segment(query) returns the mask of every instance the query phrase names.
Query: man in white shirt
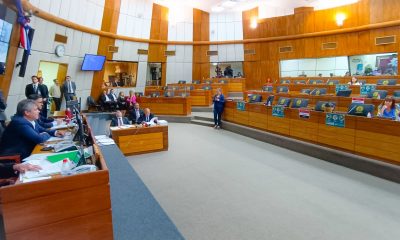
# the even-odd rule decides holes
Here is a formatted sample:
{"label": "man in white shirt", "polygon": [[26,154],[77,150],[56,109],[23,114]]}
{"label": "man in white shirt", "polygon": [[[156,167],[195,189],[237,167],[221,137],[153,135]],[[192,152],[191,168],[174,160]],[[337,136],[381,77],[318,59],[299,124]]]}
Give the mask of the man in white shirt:
{"label": "man in white shirt", "polygon": [[54,85],[51,86],[50,90],[50,94],[55,104],[55,110],[58,111],[60,110],[61,104],[61,89],[59,83],[60,82],[56,79],[54,79]]}
{"label": "man in white shirt", "polygon": [[128,118],[122,116],[122,112],[118,110],[117,110],[115,114],[115,116],[111,121],[111,125],[110,125],[111,127],[127,125],[129,124],[129,122]]}

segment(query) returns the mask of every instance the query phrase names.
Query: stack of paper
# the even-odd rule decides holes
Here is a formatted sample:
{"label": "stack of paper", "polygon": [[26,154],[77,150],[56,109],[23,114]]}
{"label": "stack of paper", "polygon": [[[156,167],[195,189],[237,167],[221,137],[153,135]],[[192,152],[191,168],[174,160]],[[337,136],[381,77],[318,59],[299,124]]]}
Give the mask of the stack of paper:
{"label": "stack of paper", "polygon": [[95,136],[96,142],[99,146],[111,145],[115,145],[115,144],[114,140],[110,138],[105,135],[97,135],[99,136]]}

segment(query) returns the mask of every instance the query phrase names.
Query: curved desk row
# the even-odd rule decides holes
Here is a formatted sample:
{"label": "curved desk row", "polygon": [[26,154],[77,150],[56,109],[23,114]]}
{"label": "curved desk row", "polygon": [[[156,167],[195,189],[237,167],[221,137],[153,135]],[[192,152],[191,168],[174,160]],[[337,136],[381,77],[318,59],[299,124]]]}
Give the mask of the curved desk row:
{"label": "curved desk row", "polygon": [[345,120],[345,127],[341,128],[339,127],[327,126],[325,123],[326,117],[326,113],[322,112],[310,111],[310,118],[300,118],[298,109],[285,108],[284,118],[272,116],[272,107],[268,107],[261,104],[246,104],[244,111],[238,110],[234,101],[226,102],[223,118],[226,121],[248,126],[263,130],[322,145],[347,151],[353,153],[387,161],[398,164],[400,164],[400,149],[397,143],[400,142],[400,122],[397,122],[385,119],[360,117],[346,115]]}
{"label": "curved desk row", "polygon": [[141,97],[136,100],[142,109],[149,108],[151,112],[157,115],[182,115],[186,116],[191,114],[191,110],[192,102],[190,97],[157,97],[153,98],[147,97]]}

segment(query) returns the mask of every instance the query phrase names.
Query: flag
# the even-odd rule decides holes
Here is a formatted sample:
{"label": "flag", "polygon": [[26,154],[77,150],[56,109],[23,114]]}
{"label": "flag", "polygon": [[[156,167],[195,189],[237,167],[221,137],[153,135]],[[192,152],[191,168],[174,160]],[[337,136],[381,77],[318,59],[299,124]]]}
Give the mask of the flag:
{"label": "flag", "polygon": [[21,47],[29,53],[31,48],[28,36],[29,30],[31,29],[29,25],[27,24],[30,22],[29,17],[26,17],[23,10],[21,2],[21,0],[14,0],[16,6],[18,11],[18,22],[20,25],[20,41]]}

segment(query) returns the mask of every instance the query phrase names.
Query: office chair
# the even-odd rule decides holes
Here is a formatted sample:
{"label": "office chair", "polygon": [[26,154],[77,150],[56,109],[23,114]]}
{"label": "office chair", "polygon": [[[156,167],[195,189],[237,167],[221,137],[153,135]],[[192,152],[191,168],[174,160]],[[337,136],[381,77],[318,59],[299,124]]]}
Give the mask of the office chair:
{"label": "office chair", "polygon": [[327,82],[327,85],[336,85],[340,83],[339,80],[332,80],[330,78]]}
{"label": "office chair", "polygon": [[289,107],[290,103],[291,103],[291,99],[289,98],[284,97],[280,97],[277,103],[277,105],[281,105],[285,107]]}
{"label": "office chair", "polygon": [[379,99],[385,99],[388,93],[388,91],[386,90],[374,90],[376,91],[369,92],[367,96],[368,98]]}
{"label": "office chair", "polygon": [[261,102],[262,98],[262,96],[258,94],[254,94],[250,96],[249,99],[249,103],[252,103]]}
{"label": "office chair", "polygon": [[271,86],[263,86],[262,89],[262,91],[267,92],[272,92],[273,91],[273,87]]}
{"label": "office chair", "polygon": [[377,85],[395,85],[397,84],[397,80],[395,79],[379,79],[377,83]]}
{"label": "office chair", "polygon": [[317,79],[311,79],[313,80],[309,80],[309,84],[322,84],[325,82],[323,80]]}
{"label": "office chair", "polygon": [[289,92],[289,88],[286,86],[278,86],[277,89],[277,93],[288,93]]}
{"label": "office chair", "polygon": [[298,98],[294,98],[292,101],[291,108],[306,108],[308,106],[309,100],[309,99]]}

